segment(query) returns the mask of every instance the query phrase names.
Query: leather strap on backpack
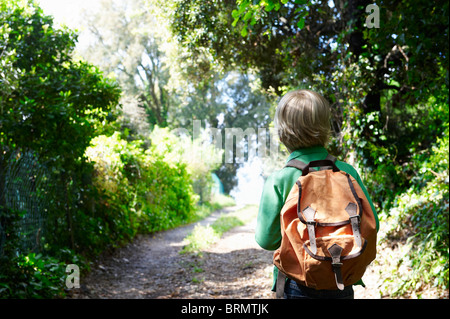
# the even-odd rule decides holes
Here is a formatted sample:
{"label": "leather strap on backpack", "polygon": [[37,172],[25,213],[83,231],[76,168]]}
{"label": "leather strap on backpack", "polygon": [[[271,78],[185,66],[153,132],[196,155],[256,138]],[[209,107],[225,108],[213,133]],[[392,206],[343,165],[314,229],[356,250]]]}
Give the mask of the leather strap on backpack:
{"label": "leather strap on backpack", "polygon": [[284,166],[287,167],[293,167],[298,169],[302,171],[304,170],[307,165],[307,164],[301,161],[296,159],[292,159]]}
{"label": "leather strap on backpack", "polygon": [[331,155],[328,154],[326,158],[323,160],[311,161],[302,171],[302,176],[306,176],[312,169],[313,171],[312,167],[320,167],[320,170],[331,169],[335,172],[339,172],[340,171],[335,164],[336,160],[336,158]]}
{"label": "leather strap on backpack", "polygon": [[276,298],[279,299],[283,299],[284,297],[284,290],[287,276],[286,278],[286,276],[283,272],[278,269],[278,273],[276,283]]}
{"label": "leather strap on backpack", "polygon": [[[295,159],[290,160],[285,166],[286,167],[293,167],[298,169],[302,171],[303,176],[307,175],[310,171],[315,171],[317,170],[312,167],[321,166],[320,170],[327,169],[333,169],[333,171],[339,171],[339,170],[335,165],[336,159],[333,155],[328,154],[326,158],[324,160],[314,161],[307,164],[299,160]],[[318,164],[319,165],[315,165],[314,164]],[[311,165],[310,164],[312,163],[313,165]]]}
{"label": "leather strap on backpack", "polygon": [[308,205],[302,212],[306,219],[306,224],[308,232],[309,239],[310,241],[310,248],[311,252],[315,255],[317,252],[317,247],[316,243],[315,230],[316,222],[314,218],[316,211]]}
{"label": "leather strap on backpack", "polygon": [[336,284],[338,289],[340,290],[344,290],[344,286],[343,281],[341,269],[342,265],[341,260],[341,255],[343,248],[336,244],[333,244],[332,246],[328,248],[328,250],[332,258],[332,263],[333,271],[335,275]]}
{"label": "leather strap on backpack", "polygon": [[349,215],[349,217],[351,224],[353,233],[355,240],[356,245],[360,248],[362,247],[362,243],[360,227],[360,222],[361,218],[357,211],[357,205],[353,203],[349,203],[345,209]]}

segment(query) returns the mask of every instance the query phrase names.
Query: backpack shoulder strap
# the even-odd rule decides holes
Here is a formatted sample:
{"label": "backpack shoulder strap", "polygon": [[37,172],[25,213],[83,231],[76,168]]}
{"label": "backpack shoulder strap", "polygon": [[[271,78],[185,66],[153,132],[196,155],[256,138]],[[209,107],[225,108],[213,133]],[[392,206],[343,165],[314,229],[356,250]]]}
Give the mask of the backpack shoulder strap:
{"label": "backpack shoulder strap", "polygon": [[[298,169],[302,171],[309,165],[297,159],[292,159],[284,166],[287,167],[293,167]],[[330,161],[334,164],[336,162],[336,158],[330,154],[329,153],[325,159]],[[308,169],[311,171],[315,171],[315,169],[311,168]]]}
{"label": "backpack shoulder strap", "polygon": [[334,165],[337,159],[335,158],[337,157],[331,156],[333,155],[328,154],[326,158],[324,159],[326,160],[328,160],[331,161]]}
{"label": "backpack shoulder strap", "polygon": [[296,159],[292,159],[284,166],[287,167],[293,167],[303,171],[307,165],[307,164],[301,161]]}

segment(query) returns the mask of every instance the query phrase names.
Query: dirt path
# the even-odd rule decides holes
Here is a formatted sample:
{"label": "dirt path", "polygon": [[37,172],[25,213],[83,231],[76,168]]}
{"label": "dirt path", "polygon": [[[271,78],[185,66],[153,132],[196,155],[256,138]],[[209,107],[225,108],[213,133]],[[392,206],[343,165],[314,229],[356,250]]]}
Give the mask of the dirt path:
{"label": "dirt path", "polygon": [[[198,299],[227,298],[246,298],[250,299],[273,298],[273,294],[270,290],[272,282],[272,252],[261,249],[254,240],[255,220],[243,226],[237,227],[224,234],[221,240],[198,255],[178,253],[184,245],[183,239],[191,232],[195,225],[190,225],[159,233],[152,236],[139,236],[135,241],[99,262],[88,276],[80,279],[81,289],[72,291],[71,298],[128,298],[132,299],[149,298],[194,298]],[[376,274],[373,269],[365,277],[366,289],[359,287],[355,287],[355,298],[378,298],[376,291]],[[199,223],[203,225],[210,224],[219,217],[221,213],[234,211],[237,207],[230,207],[214,213],[206,219]]]}

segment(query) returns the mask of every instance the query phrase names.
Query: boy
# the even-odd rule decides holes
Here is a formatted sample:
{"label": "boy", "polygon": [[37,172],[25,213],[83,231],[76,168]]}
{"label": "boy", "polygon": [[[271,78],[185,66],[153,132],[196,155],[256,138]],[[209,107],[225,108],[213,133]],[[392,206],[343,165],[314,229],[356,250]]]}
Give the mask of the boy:
{"label": "boy", "polygon": [[[306,163],[313,161],[326,159],[328,153],[325,148],[330,136],[330,111],[328,102],[321,95],[309,90],[298,90],[287,93],[280,101],[276,109],[275,122],[280,140],[291,153],[286,162],[296,159]],[[302,173],[298,168],[286,167],[271,175],[265,183],[259,208],[255,238],[258,244],[263,248],[269,250],[276,250],[281,244],[280,212],[291,189]],[[317,290],[300,285],[288,278],[284,290],[284,298],[335,298],[354,299],[353,286],[348,286],[342,290]],[[340,161],[336,161],[336,166],[341,170],[353,176],[361,187],[369,202],[375,217],[377,230],[379,229],[379,222],[372,202],[356,170],[350,165]],[[274,271],[274,281],[273,290],[275,289],[278,270],[275,266]]]}

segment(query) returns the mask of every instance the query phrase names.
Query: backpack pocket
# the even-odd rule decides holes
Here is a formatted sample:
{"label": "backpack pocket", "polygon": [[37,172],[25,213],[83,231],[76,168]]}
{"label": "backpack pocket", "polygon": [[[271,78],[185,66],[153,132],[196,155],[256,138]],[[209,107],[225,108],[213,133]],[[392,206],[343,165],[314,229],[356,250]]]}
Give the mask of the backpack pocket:
{"label": "backpack pocket", "polygon": [[[345,235],[341,236],[329,236],[316,238],[317,253],[312,253],[309,240],[305,241],[303,245],[305,258],[301,262],[306,274],[305,279],[307,286],[315,287],[317,289],[343,289],[343,287],[356,283],[361,278],[364,273],[365,269],[358,264],[362,256],[367,245],[367,241],[363,238],[363,244],[360,248],[356,242],[354,236],[350,235]],[[338,254],[334,253],[336,247],[338,247]]]}

